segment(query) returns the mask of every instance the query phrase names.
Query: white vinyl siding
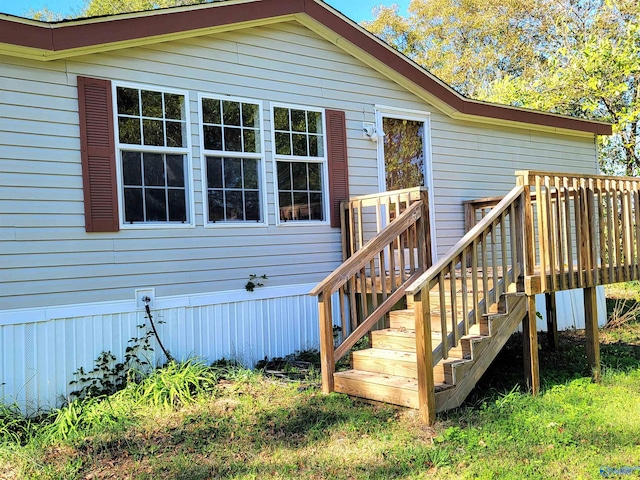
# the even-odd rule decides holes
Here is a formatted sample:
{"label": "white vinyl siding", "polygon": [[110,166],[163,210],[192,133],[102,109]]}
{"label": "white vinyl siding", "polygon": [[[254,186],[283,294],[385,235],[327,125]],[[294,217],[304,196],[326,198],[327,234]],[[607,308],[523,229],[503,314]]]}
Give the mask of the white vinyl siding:
{"label": "white vinyl siding", "polygon": [[[454,244],[463,230],[462,200],[505,194],[515,183],[514,170],[530,168],[594,173],[597,165],[593,140],[453,120],[319,36],[294,22],[121,50],[46,63],[5,57],[0,75],[0,215],[0,310],[133,299],[134,289],[153,285],[158,297],[240,289],[251,274],[268,275],[268,286],[318,282],[341,262],[340,231],[327,225],[296,224],[287,228],[277,228],[270,112],[272,104],[303,105],[318,109],[337,109],[346,111],[349,165],[349,188],[353,197],[378,191],[376,144],[362,137],[362,122],[375,122],[375,104],[431,112],[431,125],[436,231],[439,252]],[[190,126],[195,229],[123,230],[117,233],[86,234],[84,226],[76,75],[96,77],[166,89],[175,88],[190,92],[186,115]],[[204,227],[203,178],[197,94],[249,98],[261,102],[264,131],[265,219],[269,225],[214,229]]]}

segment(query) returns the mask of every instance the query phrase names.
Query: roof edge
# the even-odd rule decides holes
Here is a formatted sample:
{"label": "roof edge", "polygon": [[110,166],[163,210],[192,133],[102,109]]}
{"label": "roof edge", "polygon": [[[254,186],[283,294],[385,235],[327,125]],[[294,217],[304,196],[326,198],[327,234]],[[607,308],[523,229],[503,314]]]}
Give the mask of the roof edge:
{"label": "roof edge", "polygon": [[[345,49],[345,42],[354,48],[348,48],[353,55],[388,68],[387,76],[402,77],[428,95],[445,113],[454,118],[473,119],[493,118],[502,122],[533,125],[556,131],[573,131],[596,135],[612,135],[612,124],[474,100],[465,97],[423,68],[321,0],[231,0],[219,2],[100,17],[85,18],[56,22],[43,22],[0,14],[0,54],[25,57],[37,60],[52,60],[147,43],[151,43],[183,37],[209,34],[226,29],[240,28],[296,18],[308,27],[313,22],[324,31],[324,38]],[[328,39],[326,31],[334,32]],[[313,21],[307,22],[305,16]]]}

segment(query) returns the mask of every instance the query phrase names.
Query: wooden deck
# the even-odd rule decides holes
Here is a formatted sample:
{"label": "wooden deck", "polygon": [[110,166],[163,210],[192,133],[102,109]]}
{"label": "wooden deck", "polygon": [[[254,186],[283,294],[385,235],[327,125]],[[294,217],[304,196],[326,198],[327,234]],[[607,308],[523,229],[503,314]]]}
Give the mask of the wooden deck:
{"label": "wooden deck", "polygon": [[[428,201],[424,189],[412,189],[351,199],[342,206],[343,250],[345,262],[311,292],[319,299],[323,392],[340,391],[356,396],[420,409],[424,422],[434,422],[436,412],[459,406],[515,329],[522,323],[526,381],[534,395],[540,388],[535,294],[546,293],[550,333],[556,337],[554,292],[577,288],[584,290],[588,362],[598,380],[600,364],[595,295],[595,286],[640,279],[640,179],[525,171],[517,173],[517,185],[506,197],[465,202],[465,223],[469,231],[436,264],[431,263]],[[336,360],[349,353],[353,368],[344,372],[334,372]],[[365,335],[370,333],[371,349],[351,352],[352,348]],[[333,332],[334,324],[343,328],[336,347]],[[380,331],[381,321],[389,327]]]}

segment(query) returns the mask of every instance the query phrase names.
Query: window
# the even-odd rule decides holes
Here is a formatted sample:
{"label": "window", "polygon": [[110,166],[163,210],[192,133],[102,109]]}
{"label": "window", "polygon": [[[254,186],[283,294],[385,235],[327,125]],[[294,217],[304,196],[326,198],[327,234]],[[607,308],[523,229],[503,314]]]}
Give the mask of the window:
{"label": "window", "polygon": [[273,110],[273,118],[275,153],[277,177],[277,196],[280,221],[326,221],[326,203],[325,199],[326,183],[326,164],[323,111],[317,110],[275,106]]}
{"label": "window", "polygon": [[207,223],[225,222],[263,222],[263,174],[261,106],[258,102],[224,98],[201,97],[201,113],[202,135],[204,150],[204,166],[206,173]]}
{"label": "window", "polygon": [[119,178],[121,189],[121,200],[124,224],[136,224],[169,223],[181,224],[190,223],[189,195],[188,182],[189,178],[186,109],[186,94],[123,86],[116,86],[117,127],[117,142],[119,162]]}

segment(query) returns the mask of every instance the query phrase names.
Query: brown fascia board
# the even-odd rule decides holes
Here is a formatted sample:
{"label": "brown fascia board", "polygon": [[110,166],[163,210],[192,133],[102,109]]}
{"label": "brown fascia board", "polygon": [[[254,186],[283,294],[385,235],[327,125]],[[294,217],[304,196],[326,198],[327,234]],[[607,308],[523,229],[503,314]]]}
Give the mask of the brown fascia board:
{"label": "brown fascia board", "polygon": [[51,23],[5,17],[0,19],[0,43],[52,52],[60,52],[106,44],[232,25],[298,14],[305,14],[395,71],[457,111],[465,115],[490,118],[601,135],[609,135],[613,132],[610,124],[471,100],[461,95],[421,67],[319,0],[261,0],[229,3],[223,2],[154,11]]}

